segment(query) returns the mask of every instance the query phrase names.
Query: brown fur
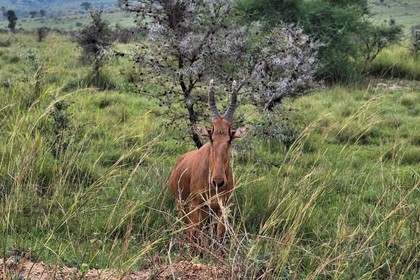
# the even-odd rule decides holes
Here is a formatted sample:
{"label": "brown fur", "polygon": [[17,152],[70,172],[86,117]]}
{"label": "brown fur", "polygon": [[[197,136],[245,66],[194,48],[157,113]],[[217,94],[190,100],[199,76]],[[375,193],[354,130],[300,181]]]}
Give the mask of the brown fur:
{"label": "brown fur", "polygon": [[[214,211],[219,218],[217,228],[217,237],[219,241],[223,238],[225,231],[225,222],[221,213],[222,207],[226,207],[231,196],[234,187],[232,169],[230,162],[230,147],[232,139],[243,137],[247,132],[248,128],[240,128],[236,130],[231,130],[231,123],[221,118],[212,122],[212,130],[207,130],[201,126],[195,126],[194,128],[199,135],[205,136],[210,138],[210,142],[203,145],[200,149],[186,153],[179,158],[173,170],[169,180],[169,187],[176,199],[178,207],[186,217],[185,221],[190,225],[189,241],[199,243],[199,235],[202,229],[203,221],[208,215],[207,209]],[[219,185],[223,182],[222,186]]]}

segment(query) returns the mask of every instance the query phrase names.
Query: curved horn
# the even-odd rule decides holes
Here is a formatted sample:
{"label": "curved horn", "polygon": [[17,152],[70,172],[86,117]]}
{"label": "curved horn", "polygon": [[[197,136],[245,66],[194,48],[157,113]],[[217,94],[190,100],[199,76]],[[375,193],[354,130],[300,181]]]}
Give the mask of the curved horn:
{"label": "curved horn", "polygon": [[232,123],[235,110],[236,110],[237,104],[237,85],[236,81],[233,81],[232,86],[232,92],[231,103],[226,112],[225,111],[224,119]]}
{"label": "curved horn", "polygon": [[217,120],[221,118],[221,116],[216,106],[214,98],[214,87],[213,82],[214,84],[213,78],[210,82],[209,96],[208,96],[211,113],[212,117],[212,121]]}

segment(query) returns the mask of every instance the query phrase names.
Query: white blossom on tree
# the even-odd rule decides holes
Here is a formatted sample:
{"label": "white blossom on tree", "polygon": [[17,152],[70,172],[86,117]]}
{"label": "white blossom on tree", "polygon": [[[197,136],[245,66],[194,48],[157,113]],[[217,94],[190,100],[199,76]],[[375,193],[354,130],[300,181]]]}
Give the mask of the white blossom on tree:
{"label": "white blossom on tree", "polygon": [[[207,86],[209,79],[214,79],[220,90],[229,90],[233,79],[237,81],[242,98],[268,111],[281,104],[283,98],[303,94],[311,88],[317,64],[316,55],[320,44],[315,42],[298,27],[285,25],[276,27],[268,33],[263,32],[258,23],[248,26],[239,26],[235,20],[233,1],[225,0],[119,0],[119,4],[122,9],[136,14],[138,23],[147,33],[147,40],[144,44],[143,50],[136,59],[137,64],[150,69],[145,75],[144,82],[153,80],[158,82],[152,93],[161,100],[174,120],[185,119],[178,108],[180,103],[186,110],[185,117],[193,124],[207,117],[205,90],[200,89]],[[192,137],[197,146],[202,146],[199,137],[193,133]]]}

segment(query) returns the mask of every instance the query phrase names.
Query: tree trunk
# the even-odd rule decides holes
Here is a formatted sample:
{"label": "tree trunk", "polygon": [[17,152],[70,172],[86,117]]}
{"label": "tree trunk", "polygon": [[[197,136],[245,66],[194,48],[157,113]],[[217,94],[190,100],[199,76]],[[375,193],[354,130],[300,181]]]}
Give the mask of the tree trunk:
{"label": "tree trunk", "polygon": [[[192,86],[192,84],[190,80],[190,85],[188,88],[184,80],[184,76],[181,74],[179,77],[179,82],[183,92],[184,98],[184,103],[187,109],[190,123],[191,126],[197,123],[197,117],[193,106],[194,106],[191,94]],[[191,137],[195,144],[198,149],[202,147],[203,145],[199,137],[192,128],[191,130]],[[179,64],[179,69],[182,69],[184,65],[182,58],[179,58],[178,62]]]}
{"label": "tree trunk", "polygon": [[98,59],[96,59],[94,64],[94,68],[95,82],[98,83],[99,83],[100,69],[100,63]]}
{"label": "tree trunk", "polygon": [[197,148],[198,149],[202,147],[203,145],[198,135],[197,134],[193,129],[192,131],[191,134],[192,132],[191,136]]}
{"label": "tree trunk", "polygon": [[[193,105],[191,94],[185,86],[185,84],[183,80],[181,80],[181,87],[183,91],[184,95],[184,103],[186,107],[188,112],[188,116],[190,123],[191,126],[197,123],[197,119],[196,114],[194,110]],[[192,128],[191,130],[191,137],[195,144],[198,149],[202,147],[203,145],[199,137]]]}

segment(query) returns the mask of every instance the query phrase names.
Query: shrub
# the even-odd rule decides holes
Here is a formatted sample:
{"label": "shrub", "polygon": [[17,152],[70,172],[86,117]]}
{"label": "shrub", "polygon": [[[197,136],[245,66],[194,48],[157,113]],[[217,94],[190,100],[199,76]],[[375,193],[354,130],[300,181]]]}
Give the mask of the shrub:
{"label": "shrub", "polygon": [[25,71],[34,79],[30,82],[33,82],[34,87],[33,88],[33,94],[32,98],[36,99],[37,98],[38,98],[41,92],[44,82],[44,65],[42,59],[40,59],[38,54],[37,51],[36,51],[32,49],[28,49],[26,53],[23,56],[27,62],[28,67]]}
{"label": "shrub", "polygon": [[37,36],[38,42],[40,42],[44,40],[48,33],[48,28],[46,27],[41,27],[37,29]]}
{"label": "shrub", "polygon": [[68,132],[71,130],[70,121],[70,115],[68,111],[69,104],[62,100],[58,100],[54,102],[53,110],[49,113],[51,125],[49,141],[50,143],[52,153],[55,158],[59,158],[67,149],[69,140],[67,136]]}
{"label": "shrub", "polygon": [[0,41],[0,47],[10,47],[11,46],[11,42],[9,39],[5,41]]}
{"label": "shrub", "polygon": [[245,21],[262,21],[264,24],[264,29],[270,29],[274,26],[278,24],[280,20],[284,22],[289,23],[297,22],[299,18],[300,14],[300,7],[303,1],[301,0],[241,0],[237,2],[237,9],[244,14]]}
{"label": "shrub", "polygon": [[99,73],[100,69],[105,62],[109,55],[112,46],[113,40],[112,31],[108,22],[102,18],[102,11],[91,11],[90,14],[92,21],[89,25],[85,26],[79,33],[75,35],[75,40],[76,42],[82,50],[83,54],[82,56],[82,60],[89,63],[93,63],[94,76],[99,80]]}
{"label": "shrub", "polygon": [[410,38],[410,48],[412,53],[417,56],[417,55],[420,50],[420,24],[418,24],[411,27]]}
{"label": "shrub", "polygon": [[365,30],[358,37],[360,41],[361,49],[361,54],[364,59],[364,72],[367,68],[368,64],[372,62],[384,48],[388,47],[399,42],[403,34],[401,25],[396,25],[395,20],[390,20],[389,24],[382,24],[381,26],[377,26],[367,21],[365,25]]}
{"label": "shrub", "polygon": [[272,111],[264,110],[263,113],[264,118],[262,122],[257,122],[253,124],[256,129],[256,135],[264,135],[264,138],[279,141],[287,145],[291,145],[297,138],[299,134],[296,128],[290,118],[291,111],[286,109],[282,107],[275,107]]}

